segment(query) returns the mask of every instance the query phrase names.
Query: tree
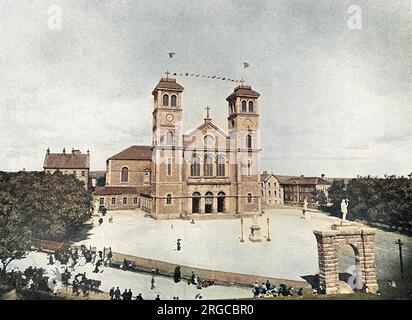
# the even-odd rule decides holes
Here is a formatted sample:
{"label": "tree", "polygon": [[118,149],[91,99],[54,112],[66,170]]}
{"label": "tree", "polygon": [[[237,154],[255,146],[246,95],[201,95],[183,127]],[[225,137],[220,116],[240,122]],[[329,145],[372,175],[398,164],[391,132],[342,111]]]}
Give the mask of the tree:
{"label": "tree", "polygon": [[17,208],[16,202],[9,193],[0,191],[0,260],[2,264],[0,270],[3,277],[5,275],[8,265],[14,260],[24,258],[31,247],[31,239],[32,233],[29,227],[25,223],[25,218]]}
{"label": "tree", "polygon": [[315,203],[319,206],[319,209],[323,210],[327,207],[328,201],[328,199],[324,191],[322,190],[315,189],[311,194],[311,201]]}

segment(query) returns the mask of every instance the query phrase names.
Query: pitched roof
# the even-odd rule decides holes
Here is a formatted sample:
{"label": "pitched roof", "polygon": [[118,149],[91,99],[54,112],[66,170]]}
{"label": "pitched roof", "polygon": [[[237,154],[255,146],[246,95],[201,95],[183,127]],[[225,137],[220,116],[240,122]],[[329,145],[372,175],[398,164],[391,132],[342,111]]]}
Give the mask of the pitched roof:
{"label": "pitched roof", "polygon": [[281,175],[275,175],[275,176],[279,181],[282,184],[289,180],[289,179],[294,178],[298,178],[297,176]]}
{"label": "pitched roof", "polygon": [[191,136],[200,131],[204,128],[209,126],[215,130],[223,136],[228,139],[230,137],[225,132],[215,125],[210,121],[206,121],[198,127],[186,134],[183,135],[186,137],[187,137]]}
{"label": "pitched roof", "polygon": [[158,90],[164,90],[182,92],[184,89],[184,87],[177,83],[175,78],[169,75],[167,75],[163,77],[156,86],[152,93],[153,95]]}
{"label": "pitched roof", "polygon": [[324,179],[317,177],[294,177],[282,183],[285,184],[304,185],[331,185],[332,183]]}
{"label": "pitched roof", "polygon": [[104,186],[106,187],[99,188],[95,190],[93,194],[96,195],[102,195],[100,196],[108,195],[113,196],[117,195],[142,194],[150,195],[151,193],[151,187],[149,186],[130,187],[124,186]]}
{"label": "pitched roof", "polygon": [[135,187],[121,187],[105,186],[105,187],[97,189],[94,193],[96,195],[116,195],[133,194],[137,194],[137,188]]}
{"label": "pitched roof", "polygon": [[243,85],[239,85],[239,86],[235,88],[233,93],[225,100],[229,101],[232,100],[237,97],[260,98],[260,94],[252,89],[251,86]]}
{"label": "pitched roof", "polygon": [[152,153],[151,146],[132,146],[111,157],[107,160],[151,160],[152,158]]}
{"label": "pitched roof", "polygon": [[43,166],[44,169],[90,169],[90,154],[83,154],[77,151],[76,153],[46,153]]}

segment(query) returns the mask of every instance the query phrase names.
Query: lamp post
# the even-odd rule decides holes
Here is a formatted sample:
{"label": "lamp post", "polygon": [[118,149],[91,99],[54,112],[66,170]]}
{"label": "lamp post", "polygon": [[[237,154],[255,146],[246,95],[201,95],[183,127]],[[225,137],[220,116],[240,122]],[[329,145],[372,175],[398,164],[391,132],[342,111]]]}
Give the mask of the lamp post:
{"label": "lamp post", "polygon": [[240,242],[243,243],[244,242],[243,231],[243,226],[244,222],[242,217],[241,220],[241,237]]}
{"label": "lamp post", "polygon": [[402,247],[404,243],[400,240],[402,239],[398,239],[395,243],[396,244],[398,244],[399,248],[400,267],[401,274],[401,278],[403,278],[403,262],[402,251]]}
{"label": "lamp post", "polygon": [[267,218],[267,223],[268,233],[267,240],[268,242],[271,241],[270,236],[270,229],[269,224],[270,220],[271,219]]}

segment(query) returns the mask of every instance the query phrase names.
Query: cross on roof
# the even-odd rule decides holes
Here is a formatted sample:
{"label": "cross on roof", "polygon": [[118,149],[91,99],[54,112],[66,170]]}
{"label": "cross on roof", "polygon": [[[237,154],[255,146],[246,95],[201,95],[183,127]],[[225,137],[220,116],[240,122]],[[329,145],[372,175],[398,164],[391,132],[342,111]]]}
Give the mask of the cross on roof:
{"label": "cross on roof", "polygon": [[206,118],[209,119],[210,119],[210,110],[212,109],[208,106],[205,108],[207,112],[207,114]]}

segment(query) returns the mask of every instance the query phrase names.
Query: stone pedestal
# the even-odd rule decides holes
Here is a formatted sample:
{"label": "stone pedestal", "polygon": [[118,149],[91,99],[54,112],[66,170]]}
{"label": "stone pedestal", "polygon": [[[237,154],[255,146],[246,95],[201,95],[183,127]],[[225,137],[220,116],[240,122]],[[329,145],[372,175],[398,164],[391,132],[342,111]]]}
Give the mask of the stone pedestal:
{"label": "stone pedestal", "polygon": [[249,235],[249,240],[252,242],[261,242],[263,241],[263,237],[261,235],[261,227],[256,223],[255,223],[250,226],[251,232],[250,237]]}

